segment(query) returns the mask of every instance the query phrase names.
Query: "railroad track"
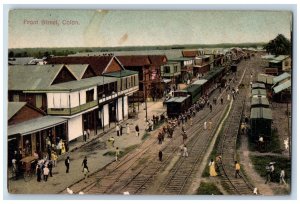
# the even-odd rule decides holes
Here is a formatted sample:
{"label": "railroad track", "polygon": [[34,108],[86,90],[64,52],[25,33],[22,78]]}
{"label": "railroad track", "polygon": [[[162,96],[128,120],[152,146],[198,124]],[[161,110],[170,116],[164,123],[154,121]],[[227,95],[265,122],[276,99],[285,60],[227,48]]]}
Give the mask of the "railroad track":
{"label": "railroad track", "polygon": [[[153,145],[157,142],[156,138],[151,138],[145,141],[143,145],[133,153],[123,158],[119,164],[114,163],[90,176],[88,181],[78,183],[71,187],[74,192],[82,191],[87,194],[118,194],[128,190],[132,194],[141,194],[147,191],[151,186],[156,177],[168,166],[175,154],[178,154],[179,147],[182,142],[180,131],[174,131],[174,136],[168,144],[161,147],[164,154],[164,162],[159,162],[157,158],[157,150],[153,150]],[[201,161],[208,146],[219,121],[221,120],[221,116],[225,110],[224,106],[219,103],[214,107],[212,114],[207,107],[198,113],[193,120],[193,124],[198,124],[198,126],[195,125],[187,129],[188,138],[187,145],[189,153],[189,157],[185,158],[180,158],[176,163],[167,177],[167,182],[164,183],[163,193],[170,194],[179,194],[184,192],[188,179],[192,176],[195,169]],[[201,135],[200,133],[203,132],[203,128],[202,124],[209,119],[214,121],[212,131],[208,134]],[[141,161],[148,160],[142,165],[138,165]],[[144,156],[147,152],[148,157]],[[224,103],[227,104],[226,99]]]}
{"label": "railroad track", "polygon": [[[253,194],[254,187],[246,178],[240,170],[241,178],[235,178],[235,163],[233,163],[237,160],[236,149],[237,139],[239,134],[240,126],[244,110],[245,104],[245,99],[247,96],[247,91],[245,87],[239,94],[234,101],[233,105],[233,109],[230,114],[228,120],[225,124],[224,131],[221,136],[220,143],[218,149],[219,153],[222,157],[222,162],[217,164],[222,168],[219,168],[220,172],[222,176],[221,182],[224,187],[228,192],[229,194],[234,195],[249,195]],[[244,84],[246,83],[249,84],[249,77],[243,78]],[[245,69],[245,72],[250,71]],[[238,83],[240,84],[242,80]]]}

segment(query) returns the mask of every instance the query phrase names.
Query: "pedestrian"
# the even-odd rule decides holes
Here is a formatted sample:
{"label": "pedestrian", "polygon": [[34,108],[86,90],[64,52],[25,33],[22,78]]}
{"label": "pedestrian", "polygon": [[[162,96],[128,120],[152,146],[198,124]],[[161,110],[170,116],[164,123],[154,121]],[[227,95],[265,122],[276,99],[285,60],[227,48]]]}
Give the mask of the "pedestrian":
{"label": "pedestrian", "polygon": [[211,159],[209,165],[209,172],[211,177],[213,177],[217,176],[217,173],[215,167],[215,163],[213,159]]}
{"label": "pedestrian", "polygon": [[194,125],[193,124],[193,120],[194,119],[190,118],[190,126]]}
{"label": "pedestrian", "polygon": [[208,123],[208,129],[211,130],[212,128],[212,124],[211,119]]}
{"label": "pedestrian", "polygon": [[119,125],[120,129],[120,134],[122,137],[123,131],[123,127],[120,123]]}
{"label": "pedestrian", "polygon": [[53,162],[53,167],[56,167],[57,165],[57,160],[58,158],[55,152],[53,151],[52,150],[51,159]]}
{"label": "pedestrian", "polygon": [[111,147],[114,147],[115,140],[113,136],[109,138],[108,141],[110,143]]}
{"label": "pedestrian", "polygon": [[65,159],[66,173],[69,173],[70,161],[70,159],[68,155],[66,159]]}
{"label": "pedestrian", "polygon": [[210,106],[210,112],[212,112],[212,105],[210,103],[209,108]]}
{"label": "pedestrian", "polygon": [[83,170],[81,171],[84,171],[85,167],[89,173],[89,169],[87,165],[87,158],[85,155],[83,162],[82,161]]}
{"label": "pedestrian", "polygon": [[221,98],[221,103],[223,106],[223,98]]}
{"label": "pedestrian", "polygon": [[57,145],[57,154],[60,155],[61,155],[62,141],[63,140],[60,140]]}
{"label": "pedestrian", "polygon": [[163,154],[161,150],[159,152],[159,161],[162,161]]}
{"label": "pedestrian", "polygon": [[208,129],[207,128],[207,122],[205,120],[204,125],[204,130]]}
{"label": "pedestrian", "polygon": [[120,136],[120,127],[118,123],[116,126],[117,137],[118,136]]}
{"label": "pedestrian", "polygon": [[47,166],[48,166],[49,172],[50,177],[54,176],[52,174],[53,165],[53,162],[50,160]]}
{"label": "pedestrian", "polygon": [[48,158],[50,161],[51,157],[51,146],[49,146],[47,148]]}
{"label": "pedestrian", "polygon": [[235,177],[236,179],[238,174],[240,178],[242,177],[239,172],[240,170],[240,165],[236,160],[235,163]]}
{"label": "pedestrian", "polygon": [[43,170],[44,180],[46,183],[48,178],[49,172],[49,170],[46,164]]}
{"label": "pedestrian", "polygon": [[285,172],[282,168],[280,174],[280,184],[284,184],[282,183],[286,184],[285,177]]}
{"label": "pedestrian", "polygon": [[90,130],[88,127],[87,132],[87,137],[89,140],[90,137],[90,133],[91,135]]}
{"label": "pedestrian", "polygon": [[36,172],[37,177],[37,181],[40,182],[41,180],[41,172],[42,174],[40,166],[41,165],[37,165]]}
{"label": "pedestrian", "polygon": [[137,125],[135,126],[136,136],[139,137],[139,126]]}
{"label": "pedestrian", "polygon": [[274,179],[274,174],[275,170],[274,166],[274,162],[270,162],[270,181],[273,181]]}
{"label": "pedestrian", "polygon": [[271,177],[270,174],[271,176],[271,171],[270,164],[266,166],[266,179],[265,184],[266,184],[271,181]]}
{"label": "pedestrian", "polygon": [[183,150],[183,155],[181,156],[185,157],[188,157],[188,153],[186,145],[184,145]]}
{"label": "pedestrian", "polygon": [[130,127],[128,122],[126,125],[127,136],[128,135],[130,134]]}
{"label": "pedestrian", "polygon": [[85,129],[83,133],[83,139],[85,143],[87,140],[87,131]]}
{"label": "pedestrian", "polygon": [[120,153],[119,151],[119,147],[116,147],[115,157],[115,161],[118,161],[118,157]]}
{"label": "pedestrian", "polygon": [[227,97],[227,101],[230,101],[230,94],[228,94]]}
{"label": "pedestrian", "polygon": [[84,179],[86,179],[88,176],[88,172],[89,172],[88,168],[85,168],[84,166],[83,171],[84,175]]}

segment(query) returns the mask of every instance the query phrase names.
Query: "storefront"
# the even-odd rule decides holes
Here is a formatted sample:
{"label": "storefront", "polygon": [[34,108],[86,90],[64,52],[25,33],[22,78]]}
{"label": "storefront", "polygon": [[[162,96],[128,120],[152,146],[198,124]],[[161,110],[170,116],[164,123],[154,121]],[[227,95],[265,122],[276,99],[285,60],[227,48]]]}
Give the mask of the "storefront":
{"label": "storefront", "polygon": [[9,126],[8,129],[8,146],[11,152],[21,150],[22,154],[22,157],[31,156],[35,152],[39,153],[41,157],[42,155],[47,152],[47,144],[53,144],[56,146],[61,139],[66,145],[66,150],[68,150],[68,142],[67,123],[67,119],[51,116],[47,116],[35,119],[26,121],[18,124]]}

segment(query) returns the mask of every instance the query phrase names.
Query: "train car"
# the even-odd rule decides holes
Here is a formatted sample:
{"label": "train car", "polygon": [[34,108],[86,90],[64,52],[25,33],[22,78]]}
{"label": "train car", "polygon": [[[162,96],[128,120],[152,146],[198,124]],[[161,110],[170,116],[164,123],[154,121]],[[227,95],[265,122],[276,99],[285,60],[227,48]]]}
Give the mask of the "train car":
{"label": "train car", "polygon": [[259,137],[259,136],[263,136],[263,137],[266,141],[270,141],[271,135],[272,116],[272,112],[270,108],[256,107],[258,108],[253,108],[251,109],[250,122],[250,132],[251,140],[254,141],[258,141]]}
{"label": "train car", "polygon": [[253,97],[255,95],[259,95],[266,96],[267,94],[267,93],[265,89],[252,89],[251,93]]}
{"label": "train car", "polygon": [[180,116],[178,115],[186,111],[191,105],[191,96],[187,95],[189,96],[181,97],[174,97],[165,102],[165,103],[167,107],[167,114],[169,118],[176,117]]}
{"label": "train car", "polygon": [[267,98],[265,97],[252,97],[251,102],[251,108],[255,108],[260,107],[269,108],[270,106],[270,104]]}
{"label": "train car", "polygon": [[252,90],[255,89],[265,89],[266,88],[265,84],[261,83],[253,83],[251,86]]}

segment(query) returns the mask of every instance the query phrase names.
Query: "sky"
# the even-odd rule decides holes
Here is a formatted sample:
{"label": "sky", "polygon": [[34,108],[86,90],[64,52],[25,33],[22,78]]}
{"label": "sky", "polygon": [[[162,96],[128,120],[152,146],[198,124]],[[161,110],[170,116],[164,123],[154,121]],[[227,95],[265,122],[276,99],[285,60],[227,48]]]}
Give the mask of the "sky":
{"label": "sky", "polygon": [[9,48],[48,47],[104,47],[127,46],[160,45],[189,44],[208,44],[231,43],[260,42],[267,42],[275,37],[279,34],[284,34],[289,40],[291,25],[292,13],[285,11],[174,11],[143,11],[91,10],[11,10],[9,14]]}

